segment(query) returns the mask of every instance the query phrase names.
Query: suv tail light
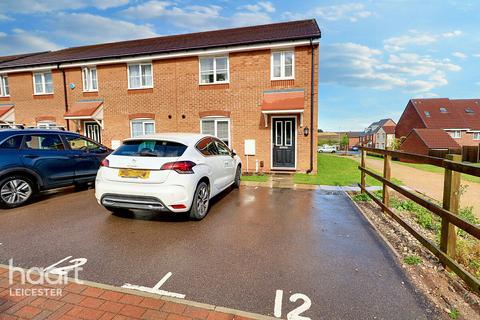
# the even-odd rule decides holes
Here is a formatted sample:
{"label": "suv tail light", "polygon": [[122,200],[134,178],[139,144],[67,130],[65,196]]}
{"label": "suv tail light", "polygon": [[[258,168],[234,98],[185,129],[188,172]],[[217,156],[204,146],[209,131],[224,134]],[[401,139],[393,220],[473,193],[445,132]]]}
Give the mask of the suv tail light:
{"label": "suv tail light", "polygon": [[172,162],[166,163],[159,169],[162,170],[173,170],[180,174],[190,174],[194,173],[192,168],[196,165],[194,162],[190,161],[179,161],[177,162]]}
{"label": "suv tail light", "polygon": [[103,159],[100,164],[101,167],[109,167],[109,160],[107,159]]}

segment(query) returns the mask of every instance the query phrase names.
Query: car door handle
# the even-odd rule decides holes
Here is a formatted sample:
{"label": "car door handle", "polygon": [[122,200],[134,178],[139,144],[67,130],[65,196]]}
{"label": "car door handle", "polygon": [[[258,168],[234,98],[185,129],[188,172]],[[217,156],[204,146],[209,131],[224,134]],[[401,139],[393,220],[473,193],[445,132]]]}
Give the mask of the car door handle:
{"label": "car door handle", "polygon": [[40,157],[38,155],[28,154],[29,155],[24,155],[25,158],[34,159]]}

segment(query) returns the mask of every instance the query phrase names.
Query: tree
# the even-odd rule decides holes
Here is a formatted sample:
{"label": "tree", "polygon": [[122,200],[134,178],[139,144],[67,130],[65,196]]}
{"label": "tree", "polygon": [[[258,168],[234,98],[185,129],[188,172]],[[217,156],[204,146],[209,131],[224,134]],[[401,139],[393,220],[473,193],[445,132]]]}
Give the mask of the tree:
{"label": "tree", "polygon": [[347,134],[344,134],[342,138],[340,145],[343,147],[346,153],[348,151],[349,143],[349,138]]}

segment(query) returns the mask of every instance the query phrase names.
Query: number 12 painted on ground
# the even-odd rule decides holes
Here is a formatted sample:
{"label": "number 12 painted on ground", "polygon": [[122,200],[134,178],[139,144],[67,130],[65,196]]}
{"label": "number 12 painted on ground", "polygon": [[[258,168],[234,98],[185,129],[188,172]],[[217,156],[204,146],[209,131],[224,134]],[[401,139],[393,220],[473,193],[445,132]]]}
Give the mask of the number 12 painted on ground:
{"label": "number 12 painted on ground", "polygon": [[[311,299],[304,294],[296,293],[290,296],[289,301],[293,303],[299,300],[303,300],[303,303],[299,306],[291,311],[287,315],[287,320],[312,320],[309,317],[301,316],[302,313],[310,309],[311,305]],[[282,315],[283,295],[283,290],[276,290],[275,302],[274,311],[274,316],[280,319]]]}

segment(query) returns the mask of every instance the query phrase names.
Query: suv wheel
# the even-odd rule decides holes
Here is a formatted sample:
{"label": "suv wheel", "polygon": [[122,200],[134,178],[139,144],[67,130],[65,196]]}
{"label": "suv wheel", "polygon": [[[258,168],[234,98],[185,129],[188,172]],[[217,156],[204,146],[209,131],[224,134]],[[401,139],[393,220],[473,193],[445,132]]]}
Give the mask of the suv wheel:
{"label": "suv wheel", "polygon": [[237,166],[235,177],[235,179],[233,185],[234,188],[238,188],[240,187],[241,179],[241,167],[239,166]]}
{"label": "suv wheel", "polygon": [[198,185],[194,195],[192,206],[189,214],[190,218],[194,220],[202,220],[206,215],[208,211],[209,207],[209,203],[210,193],[209,186],[204,182],[200,182]]}
{"label": "suv wheel", "polygon": [[14,208],[22,205],[28,202],[31,198],[34,193],[34,185],[32,181],[28,178],[23,176],[19,176],[15,175],[6,178],[0,181],[0,206],[7,208]]}

